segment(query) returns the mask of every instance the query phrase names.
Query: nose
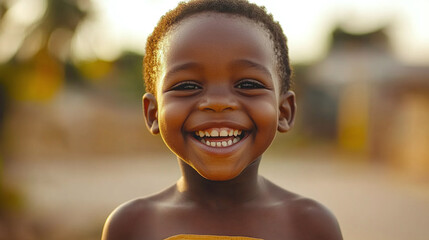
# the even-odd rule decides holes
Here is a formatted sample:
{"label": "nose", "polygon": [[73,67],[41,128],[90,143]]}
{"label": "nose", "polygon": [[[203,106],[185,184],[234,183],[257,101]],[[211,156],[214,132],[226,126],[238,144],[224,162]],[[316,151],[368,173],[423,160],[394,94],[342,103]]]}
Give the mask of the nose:
{"label": "nose", "polygon": [[229,90],[222,88],[218,88],[214,89],[211,89],[206,92],[202,98],[199,104],[199,110],[204,111],[221,112],[229,110],[233,110],[237,109],[238,105],[237,99],[235,97]]}

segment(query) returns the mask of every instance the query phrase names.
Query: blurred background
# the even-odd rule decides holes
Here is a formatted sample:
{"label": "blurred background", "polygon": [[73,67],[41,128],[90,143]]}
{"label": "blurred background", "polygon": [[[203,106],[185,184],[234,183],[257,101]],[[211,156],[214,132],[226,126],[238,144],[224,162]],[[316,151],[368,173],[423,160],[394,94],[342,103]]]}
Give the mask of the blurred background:
{"label": "blurred background", "polygon": [[[151,136],[145,128],[141,107],[141,97],[144,92],[142,68],[145,40],[162,14],[176,5],[178,1],[168,0],[0,0],[0,240],[63,240],[74,239],[91,240],[100,239],[102,226],[109,213],[119,204],[131,199],[157,192],[174,183],[180,175],[175,158],[163,144],[159,136]],[[261,168],[261,173],[283,187],[321,202],[333,211],[340,223],[345,239],[356,240],[408,239],[423,240],[429,235],[429,109],[429,2],[425,0],[383,0],[363,1],[343,0],[305,1],[251,1],[265,6],[282,25],[289,40],[290,53],[295,72],[294,90],[297,94],[298,112],[296,125],[291,133],[279,135],[265,156]]]}

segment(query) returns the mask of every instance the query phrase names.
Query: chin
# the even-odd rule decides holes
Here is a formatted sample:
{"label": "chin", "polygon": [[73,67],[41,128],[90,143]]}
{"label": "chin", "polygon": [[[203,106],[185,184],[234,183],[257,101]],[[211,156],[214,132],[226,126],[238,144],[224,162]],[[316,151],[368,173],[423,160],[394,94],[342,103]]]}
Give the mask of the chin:
{"label": "chin", "polygon": [[241,172],[220,172],[220,171],[208,173],[206,172],[202,172],[198,171],[199,174],[206,179],[212,181],[228,181],[233,179],[240,175]]}

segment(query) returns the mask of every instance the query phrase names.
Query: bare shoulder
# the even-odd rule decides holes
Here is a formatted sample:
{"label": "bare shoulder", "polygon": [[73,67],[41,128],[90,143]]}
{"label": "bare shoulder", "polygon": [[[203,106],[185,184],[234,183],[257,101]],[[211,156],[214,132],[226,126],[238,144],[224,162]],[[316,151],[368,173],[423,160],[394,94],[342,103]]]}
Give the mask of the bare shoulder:
{"label": "bare shoulder", "polygon": [[335,216],[324,206],[318,202],[314,200],[307,198],[302,197],[298,197],[290,202],[289,212],[297,234],[304,237],[302,239],[334,240],[341,240],[342,236],[340,228],[337,220]]}
{"label": "bare shoulder", "polygon": [[119,206],[110,214],[105,223],[102,235],[102,240],[117,240],[141,238],[147,236],[147,240],[151,234],[151,230],[154,223],[154,217],[157,213],[159,208],[159,198],[163,198],[163,194],[159,194],[145,198],[140,198],[129,201]]}
{"label": "bare shoulder", "polygon": [[128,239],[132,239],[132,236],[136,234],[135,232],[138,226],[142,226],[147,225],[152,214],[153,208],[151,203],[146,199],[136,199],[121,205],[114,210],[109,216],[106,221],[103,229],[102,240],[111,240]]}
{"label": "bare shoulder", "polygon": [[315,240],[313,239],[324,240],[341,240],[342,236],[338,222],[335,216],[331,212],[331,211],[317,201],[310,199],[288,191],[268,181],[270,187],[270,191],[275,197],[282,207],[282,211],[287,220],[284,223],[288,225],[283,227],[284,230],[292,234],[294,239]]}

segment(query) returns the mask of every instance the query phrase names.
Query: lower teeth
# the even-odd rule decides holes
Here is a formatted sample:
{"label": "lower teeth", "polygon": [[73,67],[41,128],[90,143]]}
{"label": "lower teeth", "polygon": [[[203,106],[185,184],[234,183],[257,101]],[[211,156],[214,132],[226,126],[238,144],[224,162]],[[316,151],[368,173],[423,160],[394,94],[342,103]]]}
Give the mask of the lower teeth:
{"label": "lower teeth", "polygon": [[212,147],[224,147],[231,146],[231,145],[236,143],[241,140],[240,137],[236,137],[232,139],[234,140],[222,141],[212,141],[210,142],[209,140],[201,139],[201,141],[202,143]]}

